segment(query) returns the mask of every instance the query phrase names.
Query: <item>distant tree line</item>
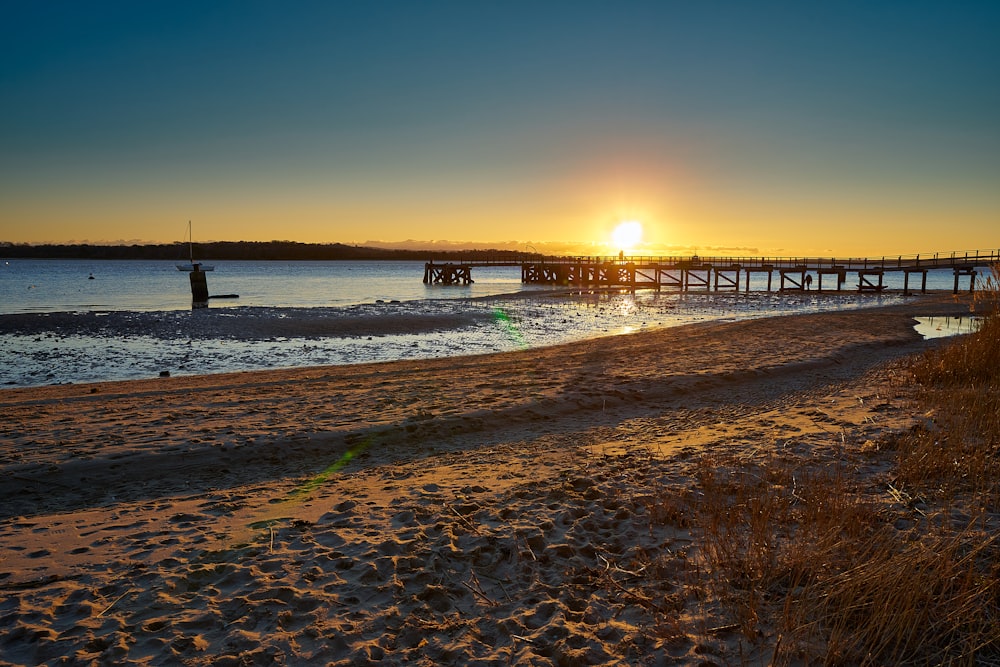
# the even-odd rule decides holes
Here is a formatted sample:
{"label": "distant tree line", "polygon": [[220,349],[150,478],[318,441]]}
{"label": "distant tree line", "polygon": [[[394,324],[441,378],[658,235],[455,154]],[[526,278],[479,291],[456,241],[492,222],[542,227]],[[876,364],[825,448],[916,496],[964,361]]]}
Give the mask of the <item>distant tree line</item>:
{"label": "distant tree line", "polygon": [[[252,242],[248,241],[194,243],[193,256],[199,261],[240,260],[276,260],[285,261],[308,260],[455,260],[512,259],[521,257],[523,253],[506,250],[468,250],[456,251],[389,249],[339,244],[311,244],[289,241]],[[57,259],[92,259],[187,260],[189,251],[186,243],[134,245],[52,244],[18,244],[0,241],[0,257],[10,258]]]}

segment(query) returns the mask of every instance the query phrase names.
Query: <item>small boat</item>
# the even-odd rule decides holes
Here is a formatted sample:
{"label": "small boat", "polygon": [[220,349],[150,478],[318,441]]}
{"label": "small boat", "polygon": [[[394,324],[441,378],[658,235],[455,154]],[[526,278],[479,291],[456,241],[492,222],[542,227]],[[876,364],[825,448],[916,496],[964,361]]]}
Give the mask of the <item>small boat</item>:
{"label": "small boat", "polygon": [[202,272],[209,271],[214,271],[214,265],[209,265],[198,263],[193,262],[188,264],[177,264],[176,266],[179,271],[186,272],[190,272],[194,271],[196,267]]}
{"label": "small boat", "polygon": [[214,271],[214,265],[208,265],[200,263],[195,263],[193,257],[193,244],[191,226],[191,221],[189,221],[188,228],[189,258],[189,262],[185,264],[177,264],[176,266],[179,271],[186,272],[192,272],[197,268],[202,271]]}

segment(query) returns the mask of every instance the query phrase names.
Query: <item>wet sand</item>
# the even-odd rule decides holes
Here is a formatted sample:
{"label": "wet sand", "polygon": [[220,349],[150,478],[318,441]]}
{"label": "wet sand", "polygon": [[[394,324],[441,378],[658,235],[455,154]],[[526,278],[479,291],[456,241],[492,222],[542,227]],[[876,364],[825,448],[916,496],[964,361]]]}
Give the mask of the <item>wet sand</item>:
{"label": "wet sand", "polygon": [[[903,392],[894,361],[932,345],[913,331],[913,315],[967,314],[968,305],[943,294],[885,308],[686,326],[518,352],[428,360],[0,390],[0,628],[0,664],[74,664],[366,664],[626,664],[735,659],[739,640],[715,628],[711,607],[680,608],[685,637],[658,635],[663,605],[630,584],[630,575],[650,553],[681,552],[691,543],[690,529],[650,521],[652,488],[690,485],[693,461],[706,450],[757,456],[780,450],[824,457],[907,428],[919,417],[891,392]],[[655,592],[667,598],[686,585],[680,574],[672,589]]]}

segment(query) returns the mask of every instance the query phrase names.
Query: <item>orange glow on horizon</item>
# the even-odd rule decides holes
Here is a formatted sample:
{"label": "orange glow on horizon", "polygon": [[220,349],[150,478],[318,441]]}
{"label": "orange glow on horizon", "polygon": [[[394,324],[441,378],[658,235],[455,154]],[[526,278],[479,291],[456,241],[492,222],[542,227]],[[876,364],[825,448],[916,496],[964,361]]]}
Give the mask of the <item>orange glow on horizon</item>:
{"label": "orange glow on horizon", "polygon": [[[766,197],[698,199],[694,191],[666,194],[638,192],[620,193],[582,187],[576,191],[560,190],[555,198],[541,192],[480,207],[473,195],[457,196],[446,205],[438,201],[345,199],[336,201],[306,197],[296,200],[281,196],[249,202],[234,197],[216,201],[163,202],[132,193],[100,207],[72,206],[56,198],[36,207],[8,204],[0,222],[0,243],[180,243],[192,218],[197,242],[287,240],[308,243],[338,243],[427,250],[496,249],[523,250],[527,243],[547,254],[586,255],[617,255],[620,250],[632,255],[776,256],[822,256],[855,257],[959,251],[995,245],[995,215],[987,202],[969,198],[959,206],[919,201],[903,206],[867,201],[839,205],[811,199],[775,201]],[[615,228],[625,221],[639,222],[642,234],[636,241],[619,238]]]}

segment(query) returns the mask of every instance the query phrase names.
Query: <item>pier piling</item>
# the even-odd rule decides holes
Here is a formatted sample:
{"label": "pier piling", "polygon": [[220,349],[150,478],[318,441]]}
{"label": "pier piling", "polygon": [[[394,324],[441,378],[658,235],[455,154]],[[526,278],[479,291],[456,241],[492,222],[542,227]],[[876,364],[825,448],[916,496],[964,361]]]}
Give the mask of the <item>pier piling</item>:
{"label": "pier piling", "polygon": [[959,292],[959,281],[961,276],[970,276],[970,283],[969,292],[974,292],[975,280],[977,273],[974,266],[959,266],[954,268],[954,286],[953,293],[956,294]]}
{"label": "pier piling", "polygon": [[203,271],[200,263],[195,263],[190,274],[190,281],[192,296],[192,308],[203,308],[208,306],[209,297],[206,272]]}

